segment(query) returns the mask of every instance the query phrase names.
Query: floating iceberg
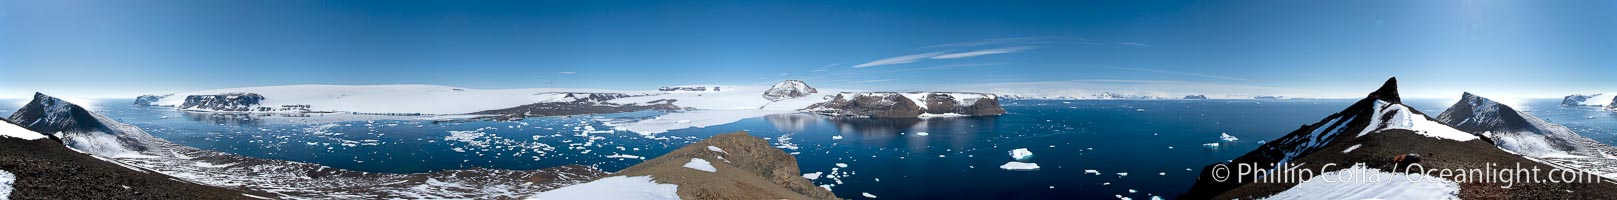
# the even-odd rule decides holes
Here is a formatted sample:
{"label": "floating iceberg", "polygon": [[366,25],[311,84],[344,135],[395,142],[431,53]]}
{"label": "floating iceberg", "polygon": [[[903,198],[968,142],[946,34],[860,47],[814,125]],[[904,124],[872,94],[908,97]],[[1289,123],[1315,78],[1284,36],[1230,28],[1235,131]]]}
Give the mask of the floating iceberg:
{"label": "floating iceberg", "polygon": [[1237,137],[1230,135],[1226,133],[1221,133],[1221,140],[1226,141],[1231,141],[1229,142],[1237,141],[1238,139]]}
{"label": "floating iceberg", "polygon": [[1040,167],[1035,163],[1028,163],[1012,161],[1000,166],[1000,168],[1008,170],[1036,170]]}
{"label": "floating iceberg", "polygon": [[1019,148],[1011,151],[1009,153],[1012,158],[1016,160],[1023,161],[1030,159],[1033,155],[1033,153],[1026,148]]}

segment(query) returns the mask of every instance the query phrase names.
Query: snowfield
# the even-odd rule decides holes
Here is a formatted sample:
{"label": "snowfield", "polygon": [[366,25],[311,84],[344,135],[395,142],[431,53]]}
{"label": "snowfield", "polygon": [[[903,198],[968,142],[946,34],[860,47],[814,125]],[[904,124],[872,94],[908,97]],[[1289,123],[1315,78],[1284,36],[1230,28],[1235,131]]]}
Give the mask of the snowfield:
{"label": "snowfield", "polygon": [[1596,106],[1605,107],[1610,106],[1614,98],[1617,98],[1617,92],[1608,92],[1594,95],[1589,97],[1585,100],[1578,103],[1578,105],[1587,106]]}
{"label": "snowfield", "polygon": [[16,181],[16,176],[9,172],[0,169],[0,199],[8,199],[14,188],[13,185]]}
{"label": "snowfield", "polygon": [[[1373,132],[1392,129],[1401,129],[1410,130],[1423,135],[1431,137],[1461,141],[1468,141],[1480,138],[1472,134],[1457,130],[1442,123],[1429,119],[1424,115],[1411,113],[1410,108],[1401,104],[1392,104],[1378,100],[1375,106],[1375,111],[1371,120],[1371,127],[1367,127],[1360,133],[1357,136],[1361,137]],[[1389,113],[1394,114],[1390,119],[1383,121],[1380,116],[1385,116]]]}
{"label": "snowfield", "polygon": [[1327,172],[1314,177],[1287,190],[1263,199],[1424,199],[1428,200],[1451,199],[1459,199],[1458,195],[1460,190],[1459,184],[1451,180],[1427,175],[1383,172],[1375,169],[1365,168],[1361,166],[1355,166],[1350,168],[1337,171]]}
{"label": "snowfield", "polygon": [[14,124],[0,122],[0,137],[6,137],[17,138],[27,140],[34,140],[39,139],[46,138],[46,136],[42,134],[26,129]]}
{"label": "snowfield", "polygon": [[683,167],[702,171],[711,172],[716,172],[716,168],[709,162],[704,159],[698,158],[692,158],[689,162],[683,165]]}
{"label": "snowfield", "polygon": [[661,184],[654,182],[650,176],[613,176],[586,183],[564,187],[544,192],[528,198],[530,199],[543,200],[601,199],[626,199],[649,200],[665,200],[680,199],[677,193],[677,185],[671,184]]}
{"label": "snowfield", "polygon": [[779,110],[794,111],[805,108],[815,103],[823,102],[825,97],[845,91],[837,89],[818,89],[820,92],[798,98],[784,99],[777,101],[772,101],[761,96],[769,87],[763,86],[711,85],[701,85],[707,87],[720,87],[721,91],[670,91],[657,93],[647,96],[634,97],[615,99],[607,102],[624,104],[648,102],[663,99],[672,99],[677,100],[674,104],[683,107],[688,107],[700,110]]}
{"label": "snowfield", "polygon": [[690,111],[671,113],[653,119],[630,121],[611,121],[612,127],[644,134],[654,134],[680,129],[727,124],[744,119],[775,114],[794,113],[815,103],[823,102],[827,96],[847,91],[835,89],[817,89],[820,92],[797,98],[780,99],[773,101],[762,96],[770,88],[766,86],[700,85],[709,88],[718,87],[719,91],[676,91],[545,88],[510,89],[471,89],[434,85],[288,85],[219,89],[185,92],[160,97],[151,105],[178,107],[184,104],[186,97],[190,95],[213,95],[233,93],[254,93],[265,97],[256,107],[266,107],[276,109],[289,105],[308,105],[310,111],[327,111],[378,114],[405,114],[450,115],[509,108],[530,104],[549,102],[565,102],[575,100],[564,96],[569,92],[598,93],[619,93],[636,96],[610,100],[606,102],[621,104],[639,104],[666,99],[675,100],[674,105],[694,109]]}

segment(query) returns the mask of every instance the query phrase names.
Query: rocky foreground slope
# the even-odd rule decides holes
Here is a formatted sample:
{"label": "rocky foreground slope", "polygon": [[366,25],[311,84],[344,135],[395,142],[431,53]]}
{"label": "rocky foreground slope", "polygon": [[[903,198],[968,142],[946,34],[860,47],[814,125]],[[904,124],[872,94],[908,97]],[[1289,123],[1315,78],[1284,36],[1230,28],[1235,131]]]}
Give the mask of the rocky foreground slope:
{"label": "rocky foreground slope", "polygon": [[21,199],[252,199],[267,193],[229,189],[190,182],[146,169],[122,164],[100,157],[73,150],[54,140],[48,139],[42,134],[26,129],[0,118],[0,170],[13,174],[17,179],[9,185],[11,189],[10,196],[0,198]]}
{"label": "rocky foreground slope", "polygon": [[[1342,111],[1311,124],[1306,124],[1289,134],[1262,145],[1255,150],[1228,162],[1205,166],[1190,190],[1178,199],[1249,199],[1271,197],[1279,199],[1364,199],[1369,198],[1398,199],[1602,199],[1617,195],[1617,187],[1610,179],[1586,176],[1578,183],[1543,183],[1545,174],[1529,177],[1518,177],[1515,182],[1483,181],[1475,179],[1499,177],[1475,177],[1468,179],[1432,173],[1405,173],[1409,164],[1420,164],[1426,169],[1447,169],[1528,168],[1577,170],[1573,167],[1544,162],[1499,148],[1488,138],[1461,131],[1429,117],[1415,109],[1401,103],[1395,79],[1389,79],[1382,87]],[[1368,174],[1389,179],[1376,182],[1365,181],[1329,182],[1318,180],[1303,181],[1297,180],[1320,176],[1337,177],[1355,174]],[[1233,174],[1244,164],[1258,169],[1279,170],[1264,176],[1252,174]],[[1427,182],[1407,182],[1410,177],[1431,180]],[[1306,174],[1285,169],[1308,170]],[[1277,169],[1277,164],[1291,164]]]}
{"label": "rocky foreground slope", "polygon": [[[36,94],[34,99],[10,118],[33,132],[50,132],[66,143],[53,146],[91,153],[98,161],[83,158],[92,155],[76,156],[45,148],[56,142],[20,141],[15,145],[0,145],[0,160],[43,160],[37,164],[0,164],[0,170],[30,173],[17,173],[19,184],[38,184],[25,187],[45,188],[49,191],[69,191],[80,185],[94,185],[96,180],[69,177],[72,171],[120,166],[144,172],[130,178],[139,180],[164,179],[192,183],[241,191],[249,191],[258,196],[273,198],[322,198],[339,199],[380,198],[429,199],[458,198],[515,198],[596,178],[607,174],[592,167],[573,165],[534,170],[471,169],[406,174],[374,173],[337,169],[315,164],[249,157],[183,146],[151,136],[139,128],[115,121],[68,102],[42,94]],[[203,189],[197,192],[222,191],[218,195],[233,195],[240,192]],[[42,171],[63,171],[70,174],[33,173]],[[120,174],[102,174],[88,177],[112,177]],[[30,189],[20,189],[18,193],[33,194]],[[69,160],[73,162],[59,162],[55,160]],[[164,192],[186,191],[177,189]],[[173,186],[182,189],[189,186]]]}
{"label": "rocky foreground slope", "polygon": [[829,190],[815,186],[801,176],[795,157],[771,146],[763,139],[751,136],[744,132],[718,135],[693,143],[664,155],[630,167],[600,180],[545,192],[533,197],[537,199],[612,199],[616,198],[655,199],[836,199]]}

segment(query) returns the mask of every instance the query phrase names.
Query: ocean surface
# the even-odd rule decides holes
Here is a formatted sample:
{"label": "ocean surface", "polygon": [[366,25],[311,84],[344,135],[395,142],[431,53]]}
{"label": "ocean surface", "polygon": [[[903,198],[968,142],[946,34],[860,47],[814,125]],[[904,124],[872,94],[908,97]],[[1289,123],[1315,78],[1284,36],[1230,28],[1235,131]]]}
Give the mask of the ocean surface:
{"label": "ocean surface", "polygon": [[[342,115],[338,114],[298,116],[180,112],[169,108],[132,106],[128,99],[105,99],[89,103],[90,109],[145,130],[158,137],[189,146],[250,156],[308,162],[361,171],[406,173],[471,168],[535,169],[568,164],[584,164],[614,172],[715,134],[745,131],[797,156],[803,173],[822,173],[815,185],[829,185],[840,198],[859,198],[866,192],[884,199],[1054,199],[1131,197],[1137,199],[1170,198],[1188,189],[1202,166],[1237,157],[1257,147],[1263,141],[1279,137],[1306,123],[1313,123],[1352,104],[1353,100],[1014,100],[1002,102],[1009,113],[1001,116],[916,119],[851,119],[802,114],[786,114],[747,119],[732,124],[677,130],[650,136],[612,129],[601,122],[607,119],[655,117],[659,112],[531,118],[513,122]],[[1608,144],[1617,144],[1617,113],[1590,107],[1562,107],[1557,99],[1536,99],[1513,106]],[[1024,147],[1035,154],[1028,162],[1039,164],[1038,170],[1006,170],[999,167],[1013,160],[1007,152]],[[1434,117],[1453,103],[1454,99],[1411,99],[1404,102]],[[0,100],[0,115],[8,116],[26,100]],[[1221,133],[1238,137],[1235,141],[1220,141]]]}

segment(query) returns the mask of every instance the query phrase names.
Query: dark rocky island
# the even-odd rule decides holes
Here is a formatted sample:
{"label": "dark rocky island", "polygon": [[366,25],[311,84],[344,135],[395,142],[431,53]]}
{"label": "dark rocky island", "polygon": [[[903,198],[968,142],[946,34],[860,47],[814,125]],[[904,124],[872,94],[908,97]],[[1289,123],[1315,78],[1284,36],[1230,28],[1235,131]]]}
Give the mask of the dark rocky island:
{"label": "dark rocky island", "polygon": [[859,93],[843,93],[829,97],[827,101],[811,105],[803,110],[819,114],[838,116],[873,117],[880,118],[900,118],[921,117],[931,115],[979,116],[1001,115],[1007,113],[1000,105],[995,95],[980,93],[926,92],[910,92],[906,93],[892,92],[861,92]]}
{"label": "dark rocky island", "polygon": [[[179,106],[179,109],[190,110],[227,111],[253,111],[266,97],[253,93],[225,93],[227,94],[207,95],[190,95],[186,97],[184,103]],[[264,112],[269,110],[260,110]]]}

